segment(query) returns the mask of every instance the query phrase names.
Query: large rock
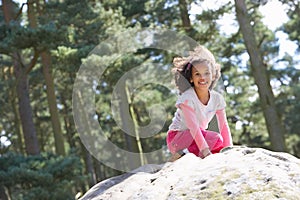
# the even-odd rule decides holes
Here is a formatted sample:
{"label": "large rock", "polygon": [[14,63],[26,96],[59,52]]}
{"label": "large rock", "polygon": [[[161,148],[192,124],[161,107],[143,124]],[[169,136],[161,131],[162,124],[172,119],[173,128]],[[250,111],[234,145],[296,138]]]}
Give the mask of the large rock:
{"label": "large rock", "polygon": [[144,200],[183,199],[217,199],[264,200],[275,199],[300,200],[300,160],[292,155],[285,153],[274,152],[259,148],[235,147],[222,153],[212,155],[204,159],[200,159],[192,154],[188,154],[173,163],[168,163],[161,165],[145,165],[130,173],[108,179],[97,184],[86,193],[81,199],[106,200],[140,199]]}

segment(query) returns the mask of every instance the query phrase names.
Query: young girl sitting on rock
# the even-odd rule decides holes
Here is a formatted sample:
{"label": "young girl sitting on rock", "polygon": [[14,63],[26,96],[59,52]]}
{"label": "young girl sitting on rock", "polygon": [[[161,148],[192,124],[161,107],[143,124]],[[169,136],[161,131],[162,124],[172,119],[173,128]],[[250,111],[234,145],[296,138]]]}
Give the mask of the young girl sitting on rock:
{"label": "young girl sitting on rock", "polygon": [[[179,90],[180,94],[176,103],[177,110],[168,131],[167,140],[167,145],[172,155],[171,162],[179,158],[186,153],[192,153],[201,158],[207,157],[213,153],[217,153],[224,147],[232,146],[232,139],[225,112],[225,101],[222,95],[215,91],[213,89],[220,76],[220,65],[216,63],[215,59],[211,52],[202,46],[198,46],[188,57],[178,57],[173,60],[175,76],[175,82]],[[219,133],[207,130],[209,122],[211,121],[215,114],[218,122]]]}

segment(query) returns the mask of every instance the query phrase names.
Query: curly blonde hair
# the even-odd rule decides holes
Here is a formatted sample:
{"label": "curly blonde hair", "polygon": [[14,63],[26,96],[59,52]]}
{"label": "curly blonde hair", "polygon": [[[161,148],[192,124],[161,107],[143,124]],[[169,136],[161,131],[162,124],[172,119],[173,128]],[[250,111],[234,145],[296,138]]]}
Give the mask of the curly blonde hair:
{"label": "curly blonde hair", "polygon": [[217,62],[216,64],[215,58],[211,52],[206,48],[200,45],[196,47],[193,51],[189,52],[189,56],[185,57],[175,57],[173,60],[173,64],[174,66],[172,70],[174,72],[175,76],[175,83],[178,88],[180,93],[182,93],[188,89],[188,88],[193,87],[193,83],[190,82],[191,76],[192,66],[202,63],[206,63],[210,69],[212,74],[214,78],[211,85],[210,85],[209,89],[213,89],[216,85],[217,82],[221,75],[220,66]]}

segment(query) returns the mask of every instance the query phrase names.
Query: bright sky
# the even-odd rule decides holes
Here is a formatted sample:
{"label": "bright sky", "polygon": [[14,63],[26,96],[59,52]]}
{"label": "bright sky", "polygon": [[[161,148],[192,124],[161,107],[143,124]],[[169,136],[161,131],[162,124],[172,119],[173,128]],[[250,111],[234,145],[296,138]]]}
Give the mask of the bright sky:
{"label": "bright sky", "polygon": [[[275,31],[276,27],[277,28],[284,23],[288,21],[288,17],[285,11],[285,8],[280,2],[272,0],[274,1],[269,1],[265,6],[261,6],[260,10],[265,16],[263,20],[264,24],[266,24],[271,30]],[[279,40],[280,46],[280,55],[278,56],[281,56],[286,52],[291,55],[295,54],[297,48],[297,44],[294,42],[288,40],[288,35],[282,32],[278,32],[277,31],[276,36]]]}
{"label": "bright sky", "polygon": [[[264,17],[262,21],[268,26],[268,28],[274,31],[284,23],[288,21],[288,17],[286,13],[283,5],[277,0],[269,0],[268,3],[259,7],[260,11]],[[282,32],[276,32],[276,36],[279,40],[280,46],[279,55],[280,57],[287,53],[291,55],[295,54],[297,47],[296,43],[288,40],[288,35]],[[230,1],[233,5],[235,0],[205,0],[201,5],[201,7],[197,6],[198,5],[193,5],[190,12],[192,21],[195,17],[194,14],[198,14],[204,9],[214,9],[220,6],[228,3]],[[235,20],[235,14],[233,13],[231,14],[225,14],[221,20],[219,20],[221,26],[220,28],[223,33],[228,35],[236,32],[236,27],[238,27]]]}
{"label": "bright sky", "polygon": [[[277,0],[269,0],[267,4],[263,5],[260,6],[259,9],[264,16],[263,22],[271,29],[274,30],[282,24],[288,20],[288,18],[284,10],[284,6]],[[221,5],[229,4],[227,3],[230,2],[234,5],[234,0],[206,0],[202,3],[201,1],[201,7],[197,6],[198,5],[193,4],[191,9],[190,14],[200,14],[198,13],[202,11],[200,10],[212,9],[216,9]],[[230,14],[228,14],[224,15],[225,19],[229,19],[229,21],[223,21],[221,22],[225,22],[224,26],[230,25],[231,21],[235,18],[234,13]]]}

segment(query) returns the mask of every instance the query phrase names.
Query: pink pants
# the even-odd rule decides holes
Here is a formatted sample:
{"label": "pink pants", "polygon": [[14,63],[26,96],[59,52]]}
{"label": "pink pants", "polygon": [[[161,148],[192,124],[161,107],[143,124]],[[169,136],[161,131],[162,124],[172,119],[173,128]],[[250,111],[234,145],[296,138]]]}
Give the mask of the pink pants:
{"label": "pink pants", "polygon": [[[168,148],[172,154],[184,149],[187,148],[189,152],[194,154],[197,156],[201,156],[201,154],[197,145],[196,144],[194,139],[191,134],[189,130],[181,131],[176,131],[170,130],[168,133],[166,140],[167,140],[167,144]],[[202,134],[208,145],[212,153],[218,153],[224,147],[223,144],[223,140],[222,135],[218,133],[213,131],[205,130],[201,130]]]}

